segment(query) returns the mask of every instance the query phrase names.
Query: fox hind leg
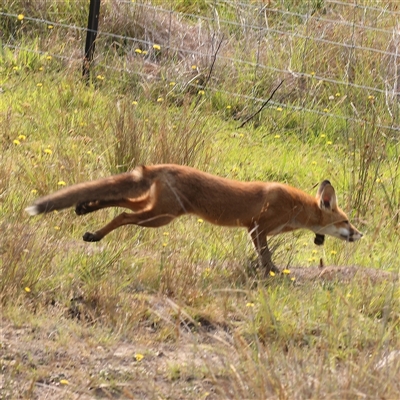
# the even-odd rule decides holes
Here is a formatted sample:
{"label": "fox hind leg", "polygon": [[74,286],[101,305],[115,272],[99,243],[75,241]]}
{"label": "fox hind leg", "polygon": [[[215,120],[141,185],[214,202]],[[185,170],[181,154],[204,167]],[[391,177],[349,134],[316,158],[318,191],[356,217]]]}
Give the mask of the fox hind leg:
{"label": "fox hind leg", "polygon": [[166,214],[162,214],[158,213],[151,209],[146,211],[135,213],[122,213],[115,218],[109,223],[102,228],[93,233],[87,231],[83,236],[83,240],[89,242],[96,242],[101,240],[101,239],[112,231],[122,226],[130,224],[134,224],[139,226],[148,227],[159,227],[167,224],[177,217],[179,215]]}
{"label": "fox hind leg", "polygon": [[88,202],[84,202],[76,204],[75,213],[78,215],[84,215],[95,211],[105,207],[104,202],[100,201],[92,201]]}
{"label": "fox hind leg", "polygon": [[87,202],[78,203],[76,206],[75,211],[77,215],[83,215],[102,209],[112,207],[120,207],[129,209],[133,211],[139,211],[145,209],[149,204],[149,197],[147,197],[138,200],[132,199],[104,200],[99,200]]}

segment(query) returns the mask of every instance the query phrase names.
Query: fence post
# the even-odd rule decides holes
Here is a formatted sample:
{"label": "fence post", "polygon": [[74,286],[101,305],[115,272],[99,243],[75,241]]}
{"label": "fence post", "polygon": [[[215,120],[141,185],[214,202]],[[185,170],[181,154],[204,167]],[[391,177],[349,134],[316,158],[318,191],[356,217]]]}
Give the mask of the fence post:
{"label": "fence post", "polygon": [[85,51],[85,55],[83,63],[83,78],[85,78],[87,82],[89,82],[90,72],[90,68],[93,58],[95,47],[95,42],[97,35],[100,7],[101,0],[90,0],[89,11],[88,23],[86,40]]}

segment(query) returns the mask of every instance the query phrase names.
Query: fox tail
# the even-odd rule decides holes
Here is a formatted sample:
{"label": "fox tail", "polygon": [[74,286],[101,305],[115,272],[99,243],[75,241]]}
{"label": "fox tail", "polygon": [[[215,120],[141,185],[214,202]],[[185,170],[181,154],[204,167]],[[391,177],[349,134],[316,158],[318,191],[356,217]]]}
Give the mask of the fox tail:
{"label": "fox tail", "polygon": [[137,197],[146,193],[150,188],[151,184],[151,180],[143,177],[143,167],[138,167],[133,171],[92,181],[76,184],[62,189],[52,194],[39,198],[31,205],[24,210],[31,215],[36,215],[50,212],[54,210],[60,210],[71,207],[79,203],[100,200],[115,200],[130,197]]}

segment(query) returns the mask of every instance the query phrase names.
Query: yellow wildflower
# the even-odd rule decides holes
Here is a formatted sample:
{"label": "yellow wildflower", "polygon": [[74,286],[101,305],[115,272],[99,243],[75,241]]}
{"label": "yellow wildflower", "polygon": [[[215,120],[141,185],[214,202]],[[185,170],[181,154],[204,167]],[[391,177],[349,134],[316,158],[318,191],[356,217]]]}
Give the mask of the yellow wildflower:
{"label": "yellow wildflower", "polygon": [[24,15],[23,14],[19,14],[17,17],[18,20],[22,21],[24,19]]}
{"label": "yellow wildflower", "polygon": [[144,357],[144,355],[139,353],[135,354],[135,357],[136,361],[140,362]]}

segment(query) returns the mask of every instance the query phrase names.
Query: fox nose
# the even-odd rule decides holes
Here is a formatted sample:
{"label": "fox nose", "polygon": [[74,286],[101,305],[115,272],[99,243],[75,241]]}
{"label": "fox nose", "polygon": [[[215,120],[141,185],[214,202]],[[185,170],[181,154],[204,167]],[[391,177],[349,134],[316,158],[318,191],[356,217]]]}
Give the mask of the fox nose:
{"label": "fox nose", "polygon": [[353,242],[358,240],[362,238],[363,237],[363,233],[362,233],[358,231],[356,232],[352,231],[349,236],[348,240],[349,242]]}

